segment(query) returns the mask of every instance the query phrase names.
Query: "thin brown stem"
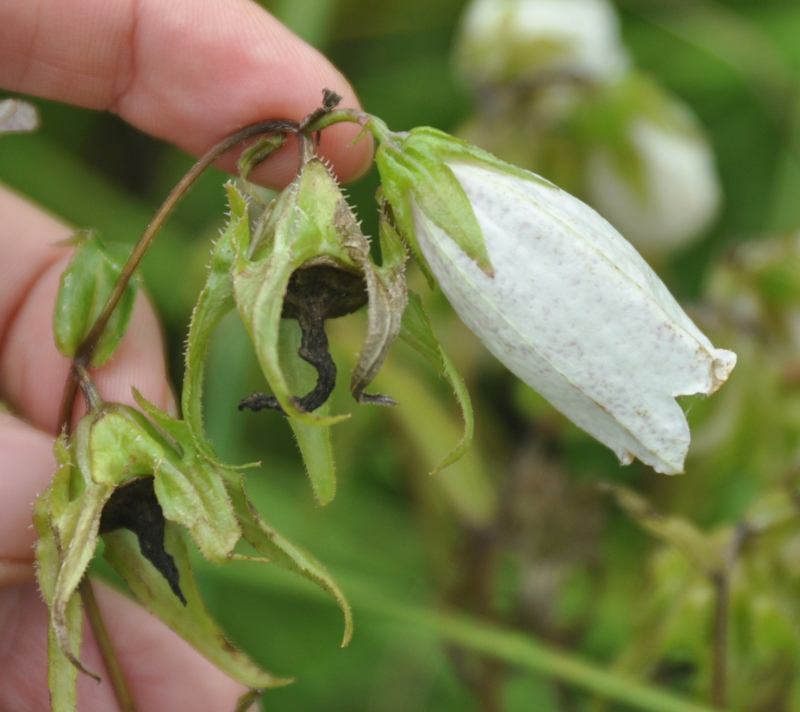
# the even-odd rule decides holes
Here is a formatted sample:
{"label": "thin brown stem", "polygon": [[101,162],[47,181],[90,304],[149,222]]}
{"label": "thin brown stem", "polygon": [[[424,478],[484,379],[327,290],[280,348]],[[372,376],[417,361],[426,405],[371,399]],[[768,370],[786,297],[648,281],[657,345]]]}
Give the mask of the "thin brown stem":
{"label": "thin brown stem", "polygon": [[78,385],[90,410],[96,411],[101,409],[105,404],[97,388],[86,367],[79,363],[73,363],[71,370],[73,379]]}
{"label": "thin brown stem", "polygon": [[[127,286],[156,235],[174,208],[201,174],[225,153],[244,141],[261,134],[284,132],[297,133],[299,126],[296,122],[285,120],[272,120],[251,125],[225,138],[206,153],[194,164],[173,189],[156,213],[132,252],[121,273],[102,311],[76,353],[73,362],[88,367],[95,348],[122,296]],[[77,392],[77,386],[71,373],[63,393],[59,421],[60,425],[59,430],[68,428]]]}
{"label": "thin brown stem", "polygon": [[726,554],[724,570],[711,578],[716,590],[715,613],[714,619],[711,694],[711,704],[723,709],[726,705],[728,672],[727,668],[728,648],[728,633],[730,609],[730,581],[736,561],[746,541],[754,533],[747,523],[742,523],[737,528]]}
{"label": "thin brown stem", "polygon": [[103,619],[96,599],[91,581],[88,577],[84,577],[79,588],[83,606],[88,618],[95,640],[104,662],[114,692],[122,712],[137,712],[135,703],[129,689],[120,664]]}
{"label": "thin brown stem", "polygon": [[716,590],[716,595],[713,640],[713,660],[712,667],[711,700],[712,705],[721,708],[725,708],[727,693],[727,657],[728,635],[729,599],[729,578],[726,572],[713,580]]}

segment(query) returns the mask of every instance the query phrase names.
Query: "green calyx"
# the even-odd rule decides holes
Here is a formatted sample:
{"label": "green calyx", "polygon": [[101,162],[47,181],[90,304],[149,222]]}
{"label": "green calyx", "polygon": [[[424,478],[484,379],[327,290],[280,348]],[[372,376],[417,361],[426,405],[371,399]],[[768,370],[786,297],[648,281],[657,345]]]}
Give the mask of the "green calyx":
{"label": "green calyx", "polygon": [[422,127],[403,134],[387,134],[377,150],[375,160],[381,176],[384,195],[391,208],[398,230],[431,282],[431,275],[419,248],[414,221],[414,210],[421,210],[440,227],[489,275],[493,271],[480,228],[466,194],[446,163],[453,158],[469,157],[468,144],[433,129]]}
{"label": "green calyx", "polygon": [[[342,317],[368,304],[368,333],[351,382],[352,395],[361,403],[392,404],[390,397],[364,394],[399,330],[400,319],[406,303],[402,261],[392,260],[380,267],[371,262],[369,242],[332,175],[318,157],[308,154],[296,180],[279,195],[252,230],[235,241],[236,258],[232,268],[233,291],[237,306],[254,343],[260,364],[275,396],[253,396],[242,405],[257,410],[265,407],[281,410],[294,419],[310,425],[330,425],[348,416],[331,417],[315,412],[326,401],[335,381],[336,369],[330,357],[324,327],[326,319]],[[295,397],[280,356],[280,332],[282,319],[296,320],[303,335],[298,355],[317,369],[317,385],[305,397]]]}
{"label": "green calyx", "polygon": [[[212,461],[196,448],[188,425],[162,411],[134,392],[140,411],[122,404],[103,404],[82,418],[72,436],[61,435],[53,446],[58,467],[52,483],[36,502],[33,519],[40,537],[36,550],[38,580],[50,612],[49,673],[55,712],[75,712],[77,671],[97,677],[80,662],[82,615],[79,589],[102,535],[105,542],[104,556],[141,603],[218,667],[252,689],[263,689],[289,683],[261,670],[225,639],[205,608],[196,585],[188,551],[189,537],[208,560],[217,563],[245,560],[276,563],[316,583],[334,597],[345,614],[345,644],[353,631],[349,608],[340,589],[318,562],[280,535],[259,517],[247,498],[240,473]],[[250,546],[257,556],[241,554],[234,550],[241,540]]]}
{"label": "green calyx", "polygon": [[481,229],[468,198],[449,166],[459,162],[477,163],[488,169],[514,176],[523,180],[532,180],[547,185],[551,183],[536,175],[505,162],[467,142],[430,127],[419,127],[403,133],[391,133],[383,123],[373,119],[368,125],[380,142],[375,159],[382,181],[384,195],[391,208],[398,230],[431,282],[430,272],[419,249],[413,211],[419,210],[449,235],[451,239],[489,275],[493,275],[493,268],[485,244]]}

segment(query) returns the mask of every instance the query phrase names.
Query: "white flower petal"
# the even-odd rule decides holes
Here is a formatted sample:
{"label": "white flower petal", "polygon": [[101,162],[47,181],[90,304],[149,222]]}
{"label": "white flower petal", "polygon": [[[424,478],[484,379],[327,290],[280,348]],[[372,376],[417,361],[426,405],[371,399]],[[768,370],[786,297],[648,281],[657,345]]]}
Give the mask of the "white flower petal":
{"label": "white flower petal", "polygon": [[619,75],[628,65],[628,57],[620,41],[618,20],[613,6],[606,0],[473,0],[465,12],[460,39],[461,65],[465,76],[479,83],[502,83],[512,81],[531,81],[556,74],[576,75],[587,80],[608,81]]}
{"label": "white flower petal", "polygon": [[615,451],[624,465],[635,456],[662,473],[681,473],[691,434],[676,396],[699,393],[710,394],[722,384],[735,364],[735,353],[715,348],[686,315],[666,288],[629,243],[592,209],[556,187],[508,175],[481,164],[453,162],[449,164],[471,202],[494,267],[494,277],[488,276],[457,246],[449,236],[412,203],[416,233],[422,253],[457,313],[500,361],[578,425]]}

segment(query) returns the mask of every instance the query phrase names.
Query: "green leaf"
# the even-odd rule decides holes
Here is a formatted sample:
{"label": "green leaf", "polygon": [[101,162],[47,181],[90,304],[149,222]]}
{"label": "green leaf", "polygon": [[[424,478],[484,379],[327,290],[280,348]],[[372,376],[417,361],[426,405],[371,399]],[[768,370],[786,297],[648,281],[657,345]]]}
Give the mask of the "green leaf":
{"label": "green leaf", "polygon": [[[351,639],[353,627],[352,616],[349,605],[338,585],[321,564],[308,554],[293,544],[266,523],[248,500],[241,475],[229,471],[227,485],[242,531],[243,537],[260,555],[286,569],[294,572],[314,583],[327,592],[336,600],[345,617],[345,630],[342,645],[346,646]],[[234,559],[245,560],[260,560],[235,554]]]}
{"label": "green leaf", "polygon": [[168,522],[165,535],[165,550],[172,556],[179,571],[181,589],[187,601],[185,607],[172,592],[165,578],[141,555],[136,537],[129,530],[119,530],[103,535],[106,542],[104,556],[126,583],[142,605],[155,615],[221,670],[241,683],[256,689],[271,688],[289,684],[292,680],[276,677],[261,670],[229,642],[213,621],[205,607],[196,585],[185,541],[176,525]]}
{"label": "green leaf", "polygon": [[192,314],[187,342],[182,398],[182,410],[196,446],[209,458],[216,459],[212,446],[206,440],[203,423],[203,409],[202,396],[206,357],[209,341],[214,330],[221,320],[234,306],[230,271],[235,258],[234,242],[249,240],[249,226],[246,201],[232,184],[228,183],[227,187],[230,217],[227,227],[215,244],[206,282]]}
{"label": "green leaf", "polygon": [[420,299],[414,292],[408,292],[408,304],[403,319],[400,335],[403,340],[423,355],[452,386],[461,409],[464,425],[462,437],[451,452],[435,467],[431,474],[436,473],[460,459],[472,444],[474,433],[474,419],[471,402],[465,385],[452,362],[442,349],[432,329],[429,318],[425,312]]}
{"label": "green leaf", "polygon": [[[80,233],[75,237],[76,250],[67,268],[61,277],[54,315],[54,336],[59,352],[72,359],[90,331],[111,293],[124,265],[126,256],[103,245],[97,236],[92,233]],[[101,366],[112,356],[126,330],[133,310],[138,284],[135,279],[129,282],[92,355],[91,367]]]}

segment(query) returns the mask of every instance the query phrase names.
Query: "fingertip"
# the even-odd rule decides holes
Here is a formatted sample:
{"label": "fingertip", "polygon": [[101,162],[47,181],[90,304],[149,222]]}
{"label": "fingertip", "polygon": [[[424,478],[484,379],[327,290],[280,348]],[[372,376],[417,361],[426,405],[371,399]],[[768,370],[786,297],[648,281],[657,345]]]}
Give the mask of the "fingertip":
{"label": "fingertip", "polygon": [[[246,687],[223,673],[182,638],[145,610],[110,588],[101,584],[94,584],[99,604],[118,654],[122,660],[127,679],[140,709],[165,709],[177,712],[203,709],[212,710],[233,709],[239,697],[246,692]],[[87,662],[91,662],[91,657],[87,655]]]}
{"label": "fingertip", "polygon": [[[153,134],[166,139],[199,156],[225,137],[253,123],[274,119],[300,120],[321,106],[324,88],[341,95],[340,108],[361,108],[357,96],[345,77],[318,51],[303,41],[256,4],[245,0],[205,0],[201,9],[196,0],[174,2],[165,16],[163,3],[144,2],[140,14],[136,55],[147,60],[139,62],[132,82],[111,108],[128,121]],[[359,126],[342,124],[324,131],[321,153],[332,164],[340,180],[346,182],[363,174],[373,154],[369,140],[350,145],[359,133]],[[272,157],[257,175],[269,187],[284,187],[296,173],[296,159],[287,148]],[[236,152],[219,162],[221,168],[235,173]]]}
{"label": "fingertip", "polygon": [[[357,179],[367,172],[372,165],[373,151],[373,142],[370,135],[361,135],[360,127],[351,123],[341,123],[325,129],[321,134],[316,153],[330,166],[336,179],[343,184]],[[286,145],[280,150],[271,156],[248,176],[249,180],[273,189],[280,190],[292,181],[297,174],[299,166],[299,156],[297,142],[295,136],[289,136]],[[237,152],[220,163],[220,168],[232,172],[236,170],[235,161],[239,159]]]}

